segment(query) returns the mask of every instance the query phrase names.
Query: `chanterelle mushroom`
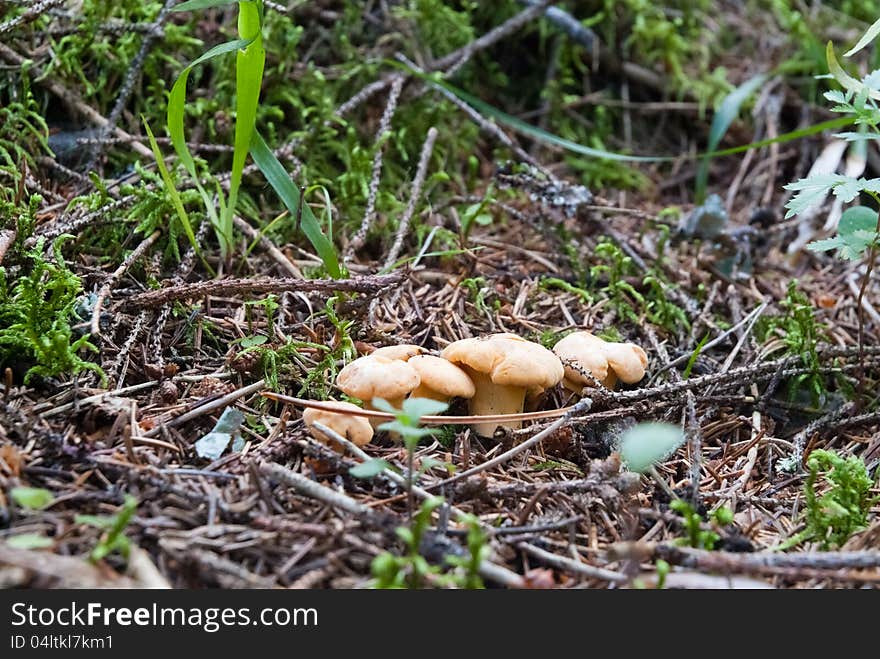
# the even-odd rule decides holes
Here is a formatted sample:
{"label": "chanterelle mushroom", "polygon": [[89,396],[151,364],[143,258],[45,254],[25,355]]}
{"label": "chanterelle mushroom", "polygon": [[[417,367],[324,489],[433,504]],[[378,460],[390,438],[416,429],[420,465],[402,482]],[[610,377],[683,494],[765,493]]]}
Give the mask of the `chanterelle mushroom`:
{"label": "chanterelle mushroom", "polygon": [[[485,337],[460,340],[449,345],[442,352],[443,357],[460,366],[471,378],[475,386],[475,394],[470,400],[470,412],[475,415],[509,414],[522,412],[525,395],[529,388],[550,388],[561,380],[564,374],[561,362],[552,352],[539,345],[512,334],[495,334]],[[491,436],[498,424],[493,422],[473,425],[478,434]],[[513,430],[521,427],[521,422],[510,422],[502,425]]]}
{"label": "chanterelle mushroom", "polygon": [[331,447],[339,453],[344,453],[344,447],[314,427],[316,422],[328,427],[358,446],[363,446],[369,443],[373,436],[373,428],[367,418],[344,413],[348,411],[360,411],[359,407],[351,403],[345,402],[335,402],[335,406],[341,411],[333,412],[311,408],[305,410],[303,414],[303,421],[315,439]]}
{"label": "chanterelle mushroom", "polygon": [[377,356],[393,360],[409,361],[413,356],[421,355],[424,351],[420,346],[411,344],[402,344],[398,345],[388,346],[378,348],[367,356],[373,357]]}
{"label": "chanterelle mushroom", "polygon": [[630,384],[640,381],[644,376],[648,361],[646,352],[640,347],[631,343],[608,342],[586,331],[580,331],[567,335],[554,346],[553,351],[563,362],[565,369],[564,387],[579,394],[584,386],[593,383],[588,376],[591,375],[609,389],[613,389],[618,380]]}
{"label": "chanterelle mushroom", "polygon": [[444,358],[428,355],[418,355],[409,359],[408,364],[418,372],[420,379],[420,385],[410,393],[410,397],[418,397],[434,399],[446,403],[453,397],[471,398],[475,392],[474,383],[465,371]]}
{"label": "chanterelle mushroom", "polygon": [[[352,361],[339,372],[336,381],[337,385],[344,393],[362,400],[366,409],[375,409],[372,405],[373,398],[383,398],[396,408],[400,408],[405,397],[420,384],[419,374],[406,362],[372,354]],[[371,421],[374,427],[383,424],[384,420],[376,419]]]}
{"label": "chanterelle mushroom", "polygon": [[648,362],[647,353],[639,346],[632,343],[619,343],[607,342],[605,348],[605,354],[610,368],[619,380],[627,384],[633,384],[640,381],[645,375]]}

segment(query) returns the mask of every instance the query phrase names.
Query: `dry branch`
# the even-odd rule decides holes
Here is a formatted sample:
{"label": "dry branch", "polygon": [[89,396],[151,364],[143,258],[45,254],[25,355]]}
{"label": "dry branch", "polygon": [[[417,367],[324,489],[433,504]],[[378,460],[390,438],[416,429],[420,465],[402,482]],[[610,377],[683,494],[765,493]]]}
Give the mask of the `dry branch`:
{"label": "dry branch", "polygon": [[288,278],[225,279],[175,285],[135,295],[120,303],[125,308],[140,308],[157,306],[171,302],[221,295],[238,295],[293,292],[328,294],[339,292],[352,292],[375,295],[401,282],[404,277],[404,271],[399,271],[392,274],[356,277],[348,279],[332,280],[307,280]]}

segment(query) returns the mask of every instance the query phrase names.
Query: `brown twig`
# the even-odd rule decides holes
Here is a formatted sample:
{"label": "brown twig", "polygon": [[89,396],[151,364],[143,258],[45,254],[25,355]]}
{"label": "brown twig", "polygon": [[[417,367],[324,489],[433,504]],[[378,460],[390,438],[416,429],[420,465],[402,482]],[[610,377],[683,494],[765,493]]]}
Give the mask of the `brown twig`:
{"label": "brown twig", "polygon": [[335,280],[309,280],[286,278],[223,279],[176,285],[135,295],[121,302],[120,305],[129,308],[140,308],[157,306],[179,300],[186,300],[221,295],[234,295],[291,292],[300,292],[326,294],[337,292],[352,292],[375,295],[399,283],[404,277],[404,270],[386,275],[374,275]]}

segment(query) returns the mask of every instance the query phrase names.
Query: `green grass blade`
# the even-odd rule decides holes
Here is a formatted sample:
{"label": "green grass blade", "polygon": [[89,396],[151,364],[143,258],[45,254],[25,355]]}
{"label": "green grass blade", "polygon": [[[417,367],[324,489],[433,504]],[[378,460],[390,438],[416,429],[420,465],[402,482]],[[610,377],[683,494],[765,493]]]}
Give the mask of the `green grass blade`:
{"label": "green grass blade", "polygon": [[[194,182],[202,199],[211,222],[217,231],[221,232],[220,221],[210,194],[205,190],[199,178],[194,161],[185,140],[184,123],[186,99],[186,87],[189,73],[195,66],[222,55],[247,47],[252,43],[253,39],[241,39],[218,44],[188,65],[180,74],[173,85],[169,96],[166,114],[166,128],[177,156]],[[221,245],[225,244],[221,235]]]}
{"label": "green grass blade", "polygon": [[245,48],[251,44],[252,39],[239,39],[221,44],[211,49],[188,65],[180,74],[172,87],[169,97],[166,120],[168,133],[178,157],[190,175],[198,182],[195,164],[186,144],[184,133],[184,112],[186,100],[186,85],[190,71],[197,65],[221,55]]}
{"label": "green grass blade", "polygon": [[451,92],[485,115],[523,135],[583,155],[624,162],[670,162],[682,159],[696,159],[732,155],[774,144],[788,142],[829,130],[834,130],[853,124],[855,120],[850,117],[842,117],[799,129],[771,138],[731,148],[694,154],[682,154],[675,156],[652,156],[630,155],[590,148],[560,137],[521,120],[432,75],[421,73],[395,61],[387,61],[397,68],[401,68],[432,85],[443,88]]}
{"label": "green grass blade", "polygon": [[192,11],[233,4],[239,2],[239,0],[188,0],[176,6],[171,10],[175,12]]}
{"label": "green grass blade", "polygon": [[232,242],[233,215],[235,211],[244,166],[250,148],[251,138],[254,131],[265,62],[265,53],[261,33],[261,23],[259,2],[240,2],[238,27],[240,36],[252,41],[246,48],[237,52],[236,65],[236,113],[234,147],[229,194],[221,222],[223,256],[227,255]]}
{"label": "green grass blade", "polygon": [[873,23],[855,46],[844,54],[845,57],[850,57],[860,51],[875,39],[880,33],[880,19],[879,19]]}
{"label": "green grass blade", "polygon": [[[335,247],[329,238],[324,235],[317,220],[308,204],[302,203],[300,192],[280,162],[271,151],[259,132],[255,130],[252,136],[250,152],[255,162],[284,204],[293,218],[300,216],[302,230],[316,251],[331,277],[339,279],[342,275]],[[303,208],[300,215],[300,204]]]}
{"label": "green grass blade", "polygon": [[183,227],[185,233],[196,253],[200,255],[200,250],[188,216],[183,205],[181,198],[165,165],[163,157],[152,131],[146,119],[142,118],[150,145],[156,160],[158,169],[163,182]]}
{"label": "green grass blade", "polygon": [[[714,151],[732,123],[739,114],[742,105],[767,79],[767,74],[759,74],[746,81],[725,97],[715,113],[710,129],[707,147],[709,152]],[[695,193],[696,203],[700,204],[704,201],[708,178],[709,165],[711,157],[706,155],[702,160],[697,171]]]}

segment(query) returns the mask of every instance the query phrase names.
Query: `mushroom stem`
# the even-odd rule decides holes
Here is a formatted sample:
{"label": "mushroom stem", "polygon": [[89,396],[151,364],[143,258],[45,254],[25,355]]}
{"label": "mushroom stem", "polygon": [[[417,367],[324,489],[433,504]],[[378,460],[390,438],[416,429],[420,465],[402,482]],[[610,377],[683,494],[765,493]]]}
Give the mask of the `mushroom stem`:
{"label": "mushroom stem", "polygon": [[424,385],[425,384],[420,384],[417,388],[410,393],[410,398],[425,398],[438,401],[444,403],[449,403],[452,397],[445,396],[439,392]]}
{"label": "mushroom stem", "polygon": [[[397,398],[386,399],[388,403],[396,409],[401,410],[405,397],[402,396]],[[382,424],[387,422],[386,419],[376,418],[370,418],[369,421],[373,428],[376,429]],[[376,411],[383,411],[373,406],[371,402],[364,401],[364,409]],[[393,432],[392,437],[396,438],[397,434]]]}
{"label": "mushroom stem", "polygon": [[[469,407],[471,414],[481,416],[485,415],[510,414],[522,412],[527,388],[520,386],[494,384],[487,374],[478,372],[471,368],[464,367],[466,371],[473,381],[476,389],[475,395],[469,400]],[[512,421],[502,424],[495,422],[472,425],[473,430],[479,435],[491,437],[498,425],[510,430],[519,429],[522,425],[522,421]]]}

